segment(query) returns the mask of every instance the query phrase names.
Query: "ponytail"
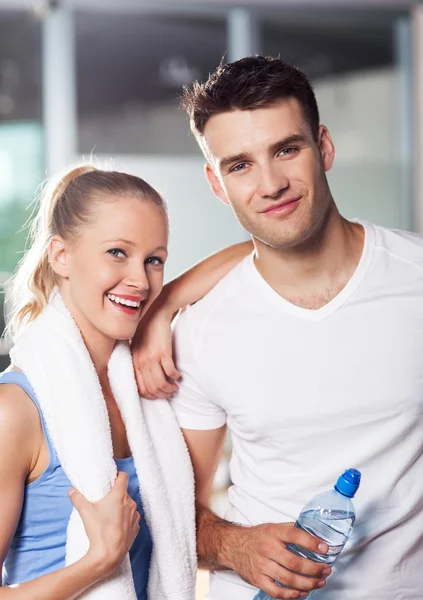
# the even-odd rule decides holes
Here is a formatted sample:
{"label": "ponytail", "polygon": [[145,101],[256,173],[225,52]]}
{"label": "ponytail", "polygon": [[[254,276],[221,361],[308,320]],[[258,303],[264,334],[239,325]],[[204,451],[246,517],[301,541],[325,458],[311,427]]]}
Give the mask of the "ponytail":
{"label": "ponytail", "polygon": [[15,273],[9,281],[7,287],[7,303],[10,307],[11,318],[6,328],[6,334],[16,335],[38,317],[46,305],[53,289],[57,283],[55,275],[49,263],[48,248],[51,237],[56,233],[53,226],[55,209],[72,181],[81,175],[95,170],[95,167],[89,165],[73,168],[47,182],[40,195],[38,213],[30,225],[29,236],[29,248],[20,262]]}
{"label": "ponytail", "polygon": [[113,201],[118,197],[127,196],[150,201],[162,210],[167,220],[167,213],[165,203],[157,191],[141,178],[129,174],[113,171],[105,171],[90,165],[84,165],[69,170],[48,182],[41,195],[38,212],[30,227],[30,247],[20,262],[14,275],[9,282],[7,298],[11,317],[5,332],[14,336],[18,334],[40,315],[47,303],[52,290],[59,282],[49,262],[49,246],[52,236],[57,235],[65,239],[77,236],[83,224],[89,220],[93,206],[100,201]]}

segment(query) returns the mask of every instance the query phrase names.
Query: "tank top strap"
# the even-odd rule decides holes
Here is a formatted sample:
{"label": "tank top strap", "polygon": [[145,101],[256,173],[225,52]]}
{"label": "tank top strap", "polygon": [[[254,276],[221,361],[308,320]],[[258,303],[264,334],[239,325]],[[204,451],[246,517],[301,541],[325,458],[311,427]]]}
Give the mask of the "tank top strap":
{"label": "tank top strap", "polygon": [[16,370],[10,370],[0,373],[0,384],[15,384],[22,388],[32,400],[36,406],[39,413],[43,431],[48,447],[50,458],[49,470],[61,464],[57,455],[51,440],[41,408],[41,407],[34,391],[28,379],[24,373]]}

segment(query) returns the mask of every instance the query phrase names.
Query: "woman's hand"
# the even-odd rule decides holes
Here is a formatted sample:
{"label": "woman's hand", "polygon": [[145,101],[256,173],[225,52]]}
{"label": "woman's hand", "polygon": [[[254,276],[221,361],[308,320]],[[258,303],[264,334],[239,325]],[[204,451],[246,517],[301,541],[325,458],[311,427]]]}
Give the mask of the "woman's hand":
{"label": "woman's hand", "polygon": [[178,387],[175,382],[181,377],[174,363],[172,353],[172,334],[171,325],[173,314],[165,309],[154,310],[150,309],[143,318],[132,341],[132,352],[135,374],[140,394],[145,398],[152,400],[158,398],[168,398],[177,391]]}
{"label": "woman's hand", "polygon": [[132,342],[133,359],[136,378],[140,394],[147,399],[168,398],[178,390],[176,382],[181,377],[175,366],[172,355],[172,343],[171,324],[173,316],[178,310],[198,301],[208,293],[215,285],[253,249],[252,241],[235,244],[220,251],[207,258],[164,286],[161,293],[142,318]]}
{"label": "woman's hand", "polygon": [[80,492],[73,488],[69,492],[70,500],[81,516],[90,544],[87,556],[92,560],[93,568],[97,572],[100,579],[108,577],[119,567],[134,541],[139,531],[140,515],[137,511],[136,503],[127,494],[128,478],[127,473],[119,472],[115,483],[111,491],[103,498],[96,502],[89,502]]}

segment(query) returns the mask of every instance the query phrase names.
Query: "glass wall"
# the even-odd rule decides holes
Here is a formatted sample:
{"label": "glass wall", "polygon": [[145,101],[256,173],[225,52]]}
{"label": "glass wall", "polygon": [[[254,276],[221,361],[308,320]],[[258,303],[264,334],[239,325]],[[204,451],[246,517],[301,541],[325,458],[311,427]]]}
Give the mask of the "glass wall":
{"label": "glass wall", "polygon": [[401,104],[405,90],[400,88],[400,67],[397,63],[398,49],[397,28],[403,16],[402,11],[388,11],[319,9],[300,13],[293,11],[273,11],[263,15],[262,27],[264,51],[268,54],[278,55],[300,66],[310,76],[315,89],[322,121],[328,127],[334,141],[337,153],[334,165],[328,176],[335,199],[342,213],[349,218],[360,217],[388,227],[414,228],[410,218],[410,187],[404,186],[403,169],[409,173],[409,165],[405,165],[400,150],[405,124],[400,112],[405,109]]}
{"label": "glass wall", "polygon": [[[3,314],[4,285],[9,273],[13,270],[21,255],[25,245],[26,231],[23,227],[30,215],[28,208],[43,177],[43,158],[44,154],[41,115],[42,109],[41,86],[41,25],[31,12],[0,11],[0,205],[0,306],[1,312],[0,335],[4,327]],[[0,346],[0,371],[8,364],[6,345],[3,341]]]}
{"label": "glass wall", "polygon": [[14,268],[18,258],[17,252],[22,249],[22,235],[19,231],[25,219],[25,208],[32,200],[35,190],[41,179],[43,166],[43,148],[41,118],[41,29],[40,24],[30,13],[0,12],[0,202],[0,271],[8,271]]}
{"label": "glass wall", "polygon": [[190,84],[193,80],[206,78],[219,62],[226,50],[226,23],[224,17],[162,14],[93,14],[82,12],[76,14],[77,80],[79,136],[79,152],[86,155],[93,151],[97,154],[190,155],[197,153],[197,145],[189,134],[186,115],[178,110],[178,98],[184,84]]}

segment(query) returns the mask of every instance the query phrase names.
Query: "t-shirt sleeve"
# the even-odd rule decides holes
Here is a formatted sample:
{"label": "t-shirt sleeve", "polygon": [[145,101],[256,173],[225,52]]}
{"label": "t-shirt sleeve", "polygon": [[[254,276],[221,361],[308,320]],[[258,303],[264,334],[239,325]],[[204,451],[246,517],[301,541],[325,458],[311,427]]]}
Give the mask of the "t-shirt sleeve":
{"label": "t-shirt sleeve", "polygon": [[181,429],[210,430],[219,428],[226,423],[226,413],[210,396],[209,386],[204,376],[197,357],[198,338],[196,339],[192,332],[197,329],[195,319],[190,318],[190,310],[188,309],[178,318],[173,331],[175,356],[177,368],[181,374],[181,379],[178,383],[179,389],[172,399],[171,404]]}

